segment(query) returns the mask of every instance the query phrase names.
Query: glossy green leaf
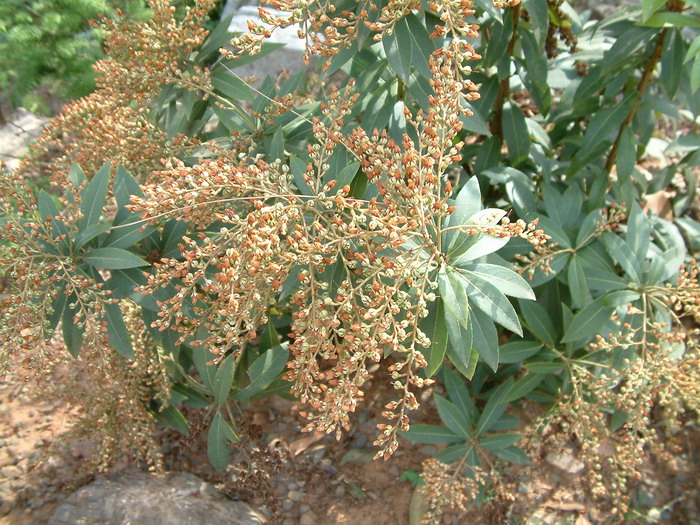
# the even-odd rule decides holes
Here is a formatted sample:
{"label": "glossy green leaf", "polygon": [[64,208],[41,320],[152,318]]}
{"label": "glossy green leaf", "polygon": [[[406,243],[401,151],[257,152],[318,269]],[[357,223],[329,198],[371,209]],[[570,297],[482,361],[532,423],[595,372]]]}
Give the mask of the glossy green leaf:
{"label": "glossy green leaf", "polygon": [[478,441],[480,447],[492,452],[496,450],[506,448],[514,445],[522,438],[522,434],[508,433],[504,433],[498,434],[480,437]]}
{"label": "glossy green leaf", "polygon": [[130,338],[120,309],[118,304],[107,304],[104,308],[104,321],[106,322],[108,338],[110,346],[120,354],[129,359],[134,358],[134,353]]}
{"label": "glossy green leaf", "polygon": [[618,180],[623,183],[629,180],[635,167],[637,154],[635,138],[631,127],[628,126],[623,129],[620,138],[616,163]]}
{"label": "glossy green leaf", "polygon": [[216,366],[211,362],[216,358],[207,348],[201,347],[195,347],[192,352],[193,360],[201,379],[208,390],[213,396],[216,374]]}
{"label": "glossy green leaf", "polygon": [[413,442],[418,443],[431,443],[435,444],[464,442],[464,438],[456,434],[451,430],[445,427],[436,425],[417,424],[413,424],[408,431],[401,431],[400,435]]}
{"label": "glossy green leaf", "polygon": [[492,320],[485,314],[477,310],[472,310],[470,319],[473,333],[473,346],[479,355],[490,368],[496,371],[499,363],[499,355],[498,336],[496,328]]}
{"label": "glossy green leaf", "polygon": [[227,99],[234,100],[242,100],[251,102],[255,99],[255,95],[251,88],[235,73],[227,69],[223,63],[211,71],[211,76],[212,84],[217,91],[226,96]]}
{"label": "glossy green leaf", "polygon": [[240,440],[227,421],[222,416],[218,411],[214,417],[208,432],[207,443],[207,451],[209,460],[212,466],[218,470],[225,470],[229,464],[229,455],[228,442],[236,443]]}
{"label": "glossy green leaf", "polygon": [[478,417],[479,413],[472,400],[466,385],[464,381],[457,372],[449,368],[443,368],[443,381],[447,391],[450,401],[459,408],[463,415],[468,426],[471,426]]}
{"label": "glossy green leaf", "polygon": [[444,306],[440,297],[428,306],[429,315],[421,321],[420,328],[431,341],[431,345],[423,351],[429,365],[423,369],[427,378],[432,377],[442,365],[446,354],[449,336],[445,314]]}
{"label": "glossy green leaf", "polygon": [[538,386],[544,380],[545,376],[537,374],[527,374],[516,381],[506,394],[504,402],[510,403],[527,395]]}
{"label": "glossy green leaf", "polygon": [[606,232],[600,237],[612,258],[620,264],[632,281],[636,282],[640,282],[641,272],[641,268],[640,263],[637,259],[632,247],[625,241],[611,232]]}
{"label": "glossy green leaf", "polygon": [[455,434],[467,440],[472,439],[472,431],[467,420],[465,418],[461,411],[452,403],[439,395],[435,394],[433,397],[435,401],[438,412],[443,423]]}
{"label": "glossy green leaf", "polygon": [[594,268],[586,268],[585,270],[587,282],[590,289],[604,292],[616,290],[626,289],[628,285],[626,281],[617,275],[605,270]]}
{"label": "glossy green leaf", "polygon": [[405,18],[401,18],[396,22],[393,34],[385,36],[382,40],[383,46],[391,69],[406,82],[409,82],[410,70],[413,59],[413,51],[414,47],[408,24]]}
{"label": "glossy green leaf", "polygon": [[237,393],[234,397],[238,400],[246,400],[259,394],[265,390],[282,372],[286,367],[288,356],[288,349],[286,344],[282,344],[268,350],[253,362],[248,371],[251,382],[245,389]]}
{"label": "glossy green leaf", "polygon": [[580,340],[589,340],[596,336],[609,319],[614,309],[606,305],[605,300],[605,296],[596,299],[575,315],[562,340],[564,342],[572,342]]}
{"label": "glossy green leaf", "polygon": [[545,375],[557,373],[561,371],[565,368],[565,364],[558,362],[532,362],[524,365],[524,368],[530,372],[534,375],[539,375],[544,378]]}
{"label": "glossy green leaf", "polygon": [[480,436],[489,431],[505,411],[508,405],[504,400],[507,393],[513,385],[513,379],[509,378],[496,389],[489,398],[487,403],[482,413],[478,423],[475,435]]}
{"label": "glossy green leaf", "polygon": [[470,273],[460,271],[459,275],[464,282],[470,303],[480,310],[492,320],[500,324],[506,328],[522,336],[522,330],[519,319],[512,305],[505,295],[499,291],[497,287],[493,285],[488,281],[480,278]]}
{"label": "glossy green leaf", "polygon": [[532,289],[526,280],[509,268],[497,265],[485,263],[478,263],[460,266],[460,269],[482,280],[487,281],[505,295],[523,299],[535,300],[535,295]]}
{"label": "glossy green leaf", "polygon": [[579,309],[587,304],[590,293],[585,271],[579,257],[575,256],[572,256],[569,263],[567,273],[567,280],[572,299],[572,305],[574,309]]}
{"label": "glossy green leaf", "polygon": [[[463,185],[456,197],[454,202],[455,210],[449,217],[448,226],[456,226],[466,224],[468,220],[481,210],[482,206],[481,193],[477,177],[472,177]],[[456,229],[445,231],[443,243],[448,251],[454,246],[458,238],[464,235]]]}
{"label": "glossy green leaf", "polygon": [[604,141],[614,138],[618,131],[622,123],[629,113],[633,105],[636,94],[635,92],[628,95],[620,102],[611,108],[603,108],[593,116],[586,131],[581,148],[582,151],[589,151],[593,149]]}
{"label": "glossy green leaf", "polygon": [[502,364],[508,364],[519,363],[538,353],[543,347],[543,345],[535,341],[520,340],[522,341],[512,341],[500,346],[499,353],[499,362]]}
{"label": "glossy green leaf", "polygon": [[187,420],[179,410],[173,406],[168,406],[154,414],[159,423],[175,430],[183,435],[187,435],[189,431],[189,426]]}
{"label": "glossy green leaf", "polygon": [[504,103],[502,123],[503,133],[509,152],[509,158],[516,164],[527,158],[531,145],[529,130],[522,112],[518,106],[511,102]]}
{"label": "glossy green leaf", "polygon": [[68,296],[66,307],[63,312],[62,325],[64,343],[68,351],[73,357],[77,357],[82,346],[85,330],[83,325],[84,319],[77,304],[77,297],[75,292]]}
{"label": "glossy green leaf", "polygon": [[642,22],[647,20],[666,3],[666,0],[642,0]]}
{"label": "glossy green leaf", "polygon": [[443,266],[440,270],[438,274],[439,291],[445,308],[459,324],[466,328],[469,322],[469,302],[466,290],[467,283],[451,266]]}
{"label": "glossy green leaf", "polygon": [[85,262],[93,267],[105,269],[123,269],[140,267],[150,265],[138,256],[124,249],[112,247],[91,249],[84,257]]}
{"label": "glossy green leaf", "polygon": [[520,308],[528,328],[535,337],[549,347],[554,347],[556,340],[556,331],[553,323],[548,313],[539,303],[527,301],[519,301]]}
{"label": "glossy green leaf", "polygon": [[526,464],[530,463],[529,457],[519,448],[515,446],[503,448],[497,449],[492,451],[492,453],[500,458],[510,462],[520,464]]}
{"label": "glossy green leaf", "polygon": [[81,200],[80,207],[83,217],[77,221],[76,225],[80,231],[89,226],[99,222],[105,202],[110,181],[111,166],[108,162],[97,172],[84,189],[81,194]]}
{"label": "glossy green leaf", "polygon": [[220,407],[226,402],[231,390],[233,382],[236,363],[235,355],[231,354],[219,364],[214,380],[213,388],[213,392],[216,404]]}

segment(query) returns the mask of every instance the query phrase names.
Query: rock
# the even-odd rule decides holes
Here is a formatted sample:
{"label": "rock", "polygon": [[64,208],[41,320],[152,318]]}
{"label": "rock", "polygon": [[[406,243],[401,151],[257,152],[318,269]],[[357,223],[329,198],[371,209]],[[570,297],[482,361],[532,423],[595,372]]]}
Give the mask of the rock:
{"label": "rock", "polygon": [[212,486],[192,474],[178,473],[161,476],[133,471],[119,474],[110,478],[101,478],[75,492],[62,503],[48,521],[48,525],[115,525],[127,523],[157,525],[174,525],[197,524],[258,525],[264,522],[251,507],[242,502],[228,500],[222,495],[212,490]]}
{"label": "rock", "polygon": [[554,453],[550,453],[544,458],[549,464],[558,468],[570,474],[578,474],[586,467],[581,461],[577,460],[569,450],[565,450],[558,454]]}
{"label": "rock", "polygon": [[12,465],[4,467],[0,470],[0,476],[6,479],[14,478],[18,478],[22,475],[22,471],[19,467]]}
{"label": "rock", "polygon": [[437,447],[433,445],[426,445],[420,448],[420,453],[427,456],[431,456],[437,453]]}
{"label": "rock", "polygon": [[298,502],[304,499],[305,495],[303,492],[292,490],[287,495],[288,499],[294,502]]}
{"label": "rock", "polygon": [[288,499],[282,502],[282,509],[286,511],[287,511],[291,510],[294,506],[294,502]]}
{"label": "rock", "polygon": [[14,111],[8,123],[4,126],[0,127],[0,162],[5,162],[10,169],[15,169],[19,162],[20,158],[24,156],[31,141],[39,135],[49,119],[35,114],[23,108],[19,108]]}
{"label": "rock", "polygon": [[301,516],[300,518],[299,525],[318,525],[318,517],[313,512],[309,511]]}

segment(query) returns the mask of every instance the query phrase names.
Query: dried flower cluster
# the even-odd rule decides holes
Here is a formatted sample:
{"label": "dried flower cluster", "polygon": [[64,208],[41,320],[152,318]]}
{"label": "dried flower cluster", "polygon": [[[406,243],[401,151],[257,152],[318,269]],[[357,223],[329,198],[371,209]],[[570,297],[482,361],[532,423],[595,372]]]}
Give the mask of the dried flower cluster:
{"label": "dried flower cluster", "polygon": [[469,453],[456,463],[448,465],[433,458],[428,459],[423,462],[421,475],[424,485],[420,489],[426,510],[421,523],[428,524],[438,524],[443,523],[443,516],[446,511],[461,513],[467,512],[477,504],[477,499],[486,487],[493,489],[498,497],[508,500],[512,500],[513,496],[506,485],[502,481],[502,477],[495,469],[487,470],[481,467],[473,465],[465,465],[467,459],[473,456]]}
{"label": "dried flower cluster", "polygon": [[[408,412],[419,406],[412,389],[430,383],[417,373],[427,363],[420,350],[431,343],[417,325],[427,314],[427,303],[435,299],[435,271],[446,262],[440,246],[443,220],[453,211],[447,202],[452,186],[445,182],[448,168],[460,160],[461,143],[454,143],[462,125],[464,90],[473,99],[473,87],[454,78],[463,74],[452,47],[439,49],[431,60],[433,94],[428,113],[404,113],[418,140],[405,135],[401,145],[379,132],[368,135],[359,127],[346,137],[342,131],[353,101],[352,83],[344,90],[335,90],[322,108],[324,119],[313,121],[313,143],[308,146],[310,161],[301,177],[307,193],[302,193],[286,165],[247,158],[220,158],[189,167],[175,161],[157,176],[161,182],[145,187],[145,199],[133,199],[132,209],[153,220],[172,213],[195,225],[201,232],[181,245],[183,261],[162,260],[148,287],[151,291],[177,281],[177,293],[163,304],[157,326],[173,328],[192,344],[205,346],[217,356],[232,350],[238,355],[267,318],[267,309],[290,277],[297,277],[302,286],[292,297],[293,319],[290,349],[293,356],[286,379],[293,382],[292,391],[311,406],[307,430],[340,431],[362,397],[369,365],[388,353],[395,357],[390,370],[399,399],[389,403],[383,413],[390,424],[380,424],[379,457],[387,457],[398,447],[397,430],[408,428]],[[326,175],[329,160],[338,147],[345,147],[357,158],[368,181],[376,187],[377,197],[367,201],[350,196],[350,186],[339,188]],[[544,233],[521,221],[510,223],[506,220],[498,224],[459,225],[465,235],[522,236],[537,245],[545,241]],[[190,307],[201,322],[192,322],[185,313]],[[215,221],[220,224],[215,231],[204,231]]]}
{"label": "dried flower cluster", "polygon": [[175,20],[175,9],[168,0],[147,0],[154,17],[147,22],[134,22],[126,19],[112,20],[105,19],[101,23],[105,36],[106,59],[98,61],[95,66],[97,91],[72,103],[64,109],[63,113],[51,121],[33,147],[33,157],[23,162],[18,171],[23,173],[32,170],[41,156],[58,146],[63,155],[49,163],[48,168],[55,183],[62,184],[72,164],[76,162],[88,173],[93,173],[109,160],[116,166],[121,165],[136,175],[143,175],[158,167],[160,159],[170,157],[189,141],[181,137],[179,147],[147,117],[153,99],[160,93],[162,86],[170,84],[195,90],[207,83],[205,72],[188,70],[183,67],[190,54],[202,44],[208,32],[202,26],[215,0],[196,0],[194,8],[188,8],[182,21]]}
{"label": "dried flower cluster", "polygon": [[[697,337],[700,332],[697,328],[689,328],[680,320],[686,316],[698,319],[700,291],[697,266],[694,261],[689,267],[682,267],[678,283],[664,287],[649,287],[643,292],[641,309],[629,305],[625,322],[617,321],[619,332],[599,337],[591,346],[593,350],[608,352],[612,366],[603,365],[594,372],[579,364],[573,364],[571,371],[571,393],[563,398],[548,421],[560,424],[565,433],[574,435],[580,443],[583,456],[589,466],[593,493],[612,500],[614,513],[625,514],[628,509],[628,483],[641,478],[640,468],[647,451],[651,451],[661,459],[669,457],[669,451],[658,433],[656,418],[660,416],[671,440],[681,426],[680,416],[688,410],[700,417],[700,382]],[[609,415],[611,410],[623,419],[613,428]],[[670,316],[672,322],[661,321],[665,312]]]}

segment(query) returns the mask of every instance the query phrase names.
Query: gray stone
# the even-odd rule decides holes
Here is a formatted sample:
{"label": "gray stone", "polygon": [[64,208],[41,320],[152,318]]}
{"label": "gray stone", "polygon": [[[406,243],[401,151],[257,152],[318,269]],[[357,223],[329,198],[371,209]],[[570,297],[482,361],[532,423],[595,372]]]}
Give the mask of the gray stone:
{"label": "gray stone", "polygon": [[544,458],[549,464],[558,468],[570,474],[579,474],[585,467],[584,463],[576,459],[569,450],[565,450],[558,454],[554,453],[550,453]]}
{"label": "gray stone", "polygon": [[296,502],[298,502],[305,498],[305,494],[302,492],[294,490],[293,490],[289,492],[287,496],[289,500]]}
{"label": "gray stone", "polygon": [[30,142],[36,138],[41,132],[49,119],[35,114],[23,108],[18,108],[14,112],[5,126],[0,127],[0,162],[5,162],[10,170],[15,169],[19,162],[21,157],[25,155]]}
{"label": "gray stone", "polygon": [[437,453],[437,447],[433,445],[426,445],[420,448],[420,453],[427,456],[431,456]]}
{"label": "gray stone", "polygon": [[125,472],[110,478],[100,478],[69,496],[48,521],[48,525],[116,525],[120,524],[167,525],[219,525],[259,525],[265,521],[245,503],[226,499],[223,495],[211,490],[211,485],[189,473],[179,473],[160,476],[138,472]]}

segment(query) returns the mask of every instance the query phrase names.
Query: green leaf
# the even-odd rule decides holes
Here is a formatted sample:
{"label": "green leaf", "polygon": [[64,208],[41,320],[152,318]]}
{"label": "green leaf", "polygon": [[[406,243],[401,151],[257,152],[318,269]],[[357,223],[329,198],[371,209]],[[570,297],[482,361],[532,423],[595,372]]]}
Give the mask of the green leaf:
{"label": "green leaf", "polygon": [[[411,40],[412,52],[412,64],[425,78],[431,78],[432,76],[429,65],[429,60],[432,53],[436,48],[435,40],[431,38],[425,26],[415,14],[411,13],[404,17],[401,21],[406,21],[402,24],[397,23],[396,32],[407,32],[408,36]],[[405,40],[402,37],[401,41]]]}
{"label": "green leaf", "polygon": [[484,432],[488,432],[506,410],[508,404],[503,401],[507,393],[513,385],[513,379],[509,378],[506,382],[502,383],[492,394],[484,408],[478,423],[475,435],[480,437]]}
{"label": "green leaf", "polygon": [[78,251],[91,241],[101,234],[110,230],[111,226],[110,224],[92,224],[81,231],[75,236],[74,243],[74,250]]}
{"label": "green leaf", "polygon": [[478,417],[479,413],[472,400],[464,381],[457,372],[449,368],[445,368],[443,374],[443,381],[447,391],[450,401],[459,408],[463,415],[469,428]]}
{"label": "green leaf", "polygon": [[91,249],[84,258],[85,262],[93,267],[105,269],[123,269],[148,266],[148,263],[136,255],[130,252],[120,248],[110,247]]}
{"label": "green leaf", "polygon": [[590,267],[585,269],[587,282],[590,289],[604,292],[616,290],[626,289],[628,286],[627,282],[619,276],[608,271]]}
{"label": "green leaf", "polygon": [[[63,312],[62,323],[63,339],[67,349],[72,356],[77,358],[82,346],[85,331],[84,326],[79,326],[75,321],[75,316],[81,314],[77,302],[77,297],[74,292],[68,297],[66,306]],[[82,315],[78,322],[84,322]]]}
{"label": "green leaf", "polygon": [[530,372],[534,375],[543,375],[539,377],[543,377],[545,375],[553,374],[557,373],[561,371],[565,368],[565,364],[558,362],[533,362],[524,365],[524,368]]}
{"label": "green leaf", "polygon": [[509,157],[513,163],[517,164],[521,161],[526,159],[529,153],[531,141],[529,131],[524,117],[519,107],[515,104],[507,101],[504,105],[502,119],[503,134],[508,147]]}
{"label": "green leaf", "polygon": [[236,100],[242,100],[251,102],[255,99],[255,95],[251,88],[240,78],[235,74],[226,69],[222,63],[219,67],[215,67],[211,73],[212,84],[216,90],[225,95],[227,99]]}
{"label": "green leaf", "polygon": [[499,362],[502,364],[510,364],[519,363],[538,353],[543,347],[543,345],[535,341],[521,340],[523,341],[512,341],[500,346],[499,353]]}
{"label": "green leaf", "polygon": [[698,18],[675,12],[657,12],[648,19],[640,24],[641,25],[647,27],[655,27],[659,28],[664,27],[691,28],[700,28],[700,19]]}
{"label": "green leaf", "polygon": [[250,384],[243,390],[237,393],[234,397],[238,400],[244,400],[249,399],[262,392],[277,378],[286,367],[288,356],[288,349],[286,344],[282,344],[268,350],[254,361],[248,370],[248,374],[251,380]]}
{"label": "green leaf", "polygon": [[474,275],[460,271],[458,275],[463,279],[470,303],[474,305],[492,320],[500,324],[506,328],[522,336],[522,330],[518,316],[509,300],[493,285],[489,281],[479,278]]}
{"label": "green leaf", "polygon": [[213,390],[215,401],[218,406],[222,407],[228,398],[232,387],[234,376],[236,361],[234,354],[230,354],[219,366],[214,379]]}
{"label": "green leaf", "polygon": [[700,88],[700,57],[696,57],[693,64],[690,74],[690,82],[692,94]]}
{"label": "green leaf", "polygon": [[493,452],[496,450],[506,448],[514,445],[522,438],[522,434],[510,433],[504,433],[498,434],[480,437],[478,441],[480,447]]}
{"label": "green leaf", "polygon": [[278,128],[272,136],[272,139],[270,145],[268,158],[270,162],[279,159],[284,161],[284,137],[283,133],[282,128]]}
{"label": "green leaf", "polygon": [[68,301],[68,296],[64,293],[67,283],[61,280],[58,284],[58,289],[54,301],[51,306],[52,308],[52,312],[45,330],[45,338],[50,339],[55,331],[59,321],[62,318],[64,310]]}
{"label": "green leaf", "polygon": [[[483,234],[469,235],[463,234],[460,238],[448,252],[448,256],[454,266],[460,266],[466,263],[497,251],[508,243],[509,237],[495,237],[485,233]],[[487,227],[496,225],[505,215],[505,211],[498,209],[485,209],[478,212],[467,221],[467,223],[477,226]]]}
{"label": "green leaf", "polygon": [[128,331],[124,322],[122,314],[118,304],[107,304],[104,308],[104,320],[106,321],[108,338],[110,346],[120,354],[129,359],[133,359],[134,353]]}
{"label": "green leaf", "polygon": [[613,308],[607,306],[605,302],[605,295],[596,299],[575,315],[564,336],[561,342],[572,342],[582,340],[588,341],[598,334],[601,328],[605,325],[612,315]]}
{"label": "green leaf", "polygon": [[636,162],[636,158],[637,154],[634,134],[631,127],[627,126],[622,131],[620,138],[616,163],[618,180],[623,183],[629,180],[633,172]]}
{"label": "green leaf", "polygon": [[[671,30],[669,48],[662,54],[660,79],[666,90],[668,96],[672,98],[675,96],[684,72],[683,64],[692,57],[685,56],[685,49],[686,43],[679,29]],[[700,36],[691,45],[688,54],[693,48],[697,43],[697,50],[700,51]]]}
{"label": "green leaf", "polygon": [[228,442],[236,443],[240,440],[226,420],[217,412],[214,417],[208,432],[207,445],[207,451],[209,460],[212,466],[218,470],[225,470],[229,464],[229,457]]}
{"label": "green leaf", "polygon": [[642,0],[642,22],[647,20],[666,3],[666,0]]}
{"label": "green leaf", "polygon": [[192,352],[193,361],[205,386],[209,392],[214,393],[214,389],[216,373],[216,366],[208,363],[212,361],[215,357],[206,347],[195,347]]}
{"label": "green leaf", "polygon": [[579,249],[583,247],[590,242],[599,226],[602,222],[602,209],[596,209],[588,214],[581,224],[576,239],[576,248]]}
{"label": "green leaf", "polygon": [[515,446],[493,450],[492,453],[500,458],[513,463],[522,464],[526,464],[530,463],[529,457],[519,448]]}
{"label": "green leaf", "polygon": [[119,208],[123,208],[131,203],[131,196],[136,196],[143,197],[144,195],[138,183],[130,173],[120,165],[117,169],[113,184],[113,192]]}
{"label": "green leaf", "polygon": [[458,443],[450,445],[433,456],[437,460],[442,462],[448,464],[452,463],[458,459],[462,458],[464,456],[472,450],[472,446],[468,446],[463,444],[456,444]]}
{"label": "green leaf", "polygon": [[523,299],[535,300],[536,298],[532,289],[525,279],[513,271],[505,267],[497,265],[485,263],[477,263],[468,265],[460,266],[461,269],[483,280],[487,281],[505,295]]}
{"label": "green leaf", "polygon": [[578,256],[574,255],[570,260],[567,274],[569,287],[572,299],[572,304],[573,308],[578,309],[582,308],[587,303],[590,294],[586,276],[586,274]]}
{"label": "green leaf", "polygon": [[[449,217],[448,226],[456,226],[465,224],[472,217],[482,209],[481,193],[477,177],[472,177],[461,188],[454,202],[455,210]],[[448,251],[452,248],[459,237],[464,235],[458,229],[445,231],[443,242]]]}
{"label": "green leaf", "polygon": [[612,258],[620,264],[632,281],[639,283],[641,275],[641,268],[639,263],[634,254],[632,247],[626,242],[612,232],[606,232],[600,237]]}
{"label": "green leaf", "polygon": [[80,210],[84,216],[75,223],[79,230],[83,230],[88,226],[98,223],[105,203],[107,192],[109,187],[111,166],[108,162],[97,172],[84,189],[81,194]]}
{"label": "green leaf", "polygon": [[469,303],[466,290],[466,282],[451,266],[442,266],[439,271],[438,275],[439,291],[446,309],[461,326],[467,328],[469,321]]}
{"label": "green leaf", "polygon": [[477,310],[472,310],[470,319],[473,333],[473,346],[481,357],[492,370],[496,371],[498,366],[499,358],[498,336],[494,323],[487,315],[482,313]]}
{"label": "green leaf", "polygon": [[469,424],[469,422],[458,408],[452,403],[439,395],[435,394],[433,398],[436,404],[438,412],[443,423],[455,434],[467,440],[472,439],[472,433]]}
{"label": "green leaf", "polygon": [[431,443],[435,444],[464,442],[464,438],[457,435],[451,430],[442,426],[422,424],[413,424],[407,432],[400,431],[400,435],[409,440],[416,443]]}
{"label": "green leaf", "polygon": [[154,414],[159,423],[175,430],[184,435],[187,435],[189,431],[189,426],[186,419],[179,410],[172,406],[168,406],[157,412]]}
{"label": "green leaf", "polygon": [[641,27],[632,27],[626,31],[618,38],[610,49],[605,52],[602,63],[603,64],[602,75],[604,76],[616,71],[623,67],[637,51],[648,43],[656,34],[657,30]]}
{"label": "green leaf", "polygon": [[413,42],[407,22],[404,17],[400,19],[396,22],[393,34],[384,36],[382,40],[383,46],[391,69],[407,83],[409,80],[410,70],[413,57]]}
{"label": "green leaf", "polygon": [[622,123],[629,113],[634,103],[636,91],[628,95],[620,102],[611,108],[603,108],[595,114],[589,123],[581,147],[581,151],[589,151],[593,149],[604,141],[609,139],[617,133]]}
{"label": "green leaf", "polygon": [[651,230],[648,219],[638,204],[633,202],[627,225],[626,243],[631,249],[636,258],[642,260],[646,258],[649,248],[651,240]]}
{"label": "green leaf", "polygon": [[428,316],[421,321],[420,328],[431,341],[431,346],[424,351],[428,366],[424,368],[425,375],[429,378],[433,376],[441,366],[444,360],[446,354],[448,342],[448,332],[444,306],[441,298],[437,298],[428,308]]}
{"label": "green leaf", "polygon": [[505,403],[510,403],[525,396],[533,390],[545,379],[544,375],[533,373],[529,373],[516,381],[506,394],[503,401]]}

